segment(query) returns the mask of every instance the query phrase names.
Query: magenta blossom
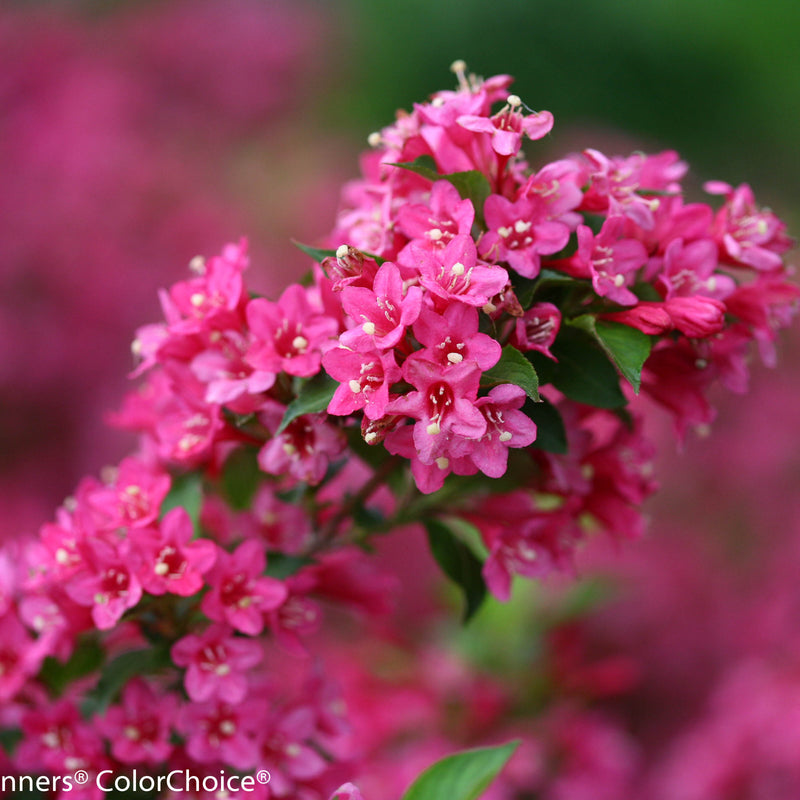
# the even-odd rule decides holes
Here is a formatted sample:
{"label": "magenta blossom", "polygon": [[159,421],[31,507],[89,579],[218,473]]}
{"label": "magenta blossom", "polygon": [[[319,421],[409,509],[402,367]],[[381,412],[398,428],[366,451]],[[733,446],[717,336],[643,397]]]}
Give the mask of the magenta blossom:
{"label": "magenta blossom", "polygon": [[397,215],[397,228],[410,239],[423,243],[432,249],[444,248],[456,235],[470,235],[475,214],[472,202],[468,199],[463,199],[450,181],[440,180],[433,183],[428,204],[408,203],[400,208]]}
{"label": "magenta blossom", "polygon": [[328,413],[335,415],[348,415],[362,408],[367,419],[379,419],[384,416],[389,399],[389,387],[400,379],[401,371],[395,361],[394,352],[356,352],[340,347],[327,352],[323,359],[323,366],[330,376],[340,382],[328,407]]}
{"label": "magenta blossom", "polygon": [[439,363],[445,368],[466,361],[474,361],[482,371],[488,370],[499,361],[501,354],[501,347],[498,341],[485,334],[479,332],[479,315],[476,309],[460,303],[454,303],[446,307],[443,314],[439,314],[428,308],[423,308],[419,318],[413,326],[414,337],[425,347],[410,357],[417,358]]}
{"label": "magenta blossom", "polygon": [[201,610],[212,620],[228,623],[239,631],[251,635],[258,635],[264,627],[264,613],[273,610],[282,604],[287,596],[287,590],[281,581],[263,575],[266,565],[266,558],[263,546],[256,541],[246,540],[231,554],[219,551],[215,565],[206,579],[212,590],[202,599]]}
{"label": "magenta blossom", "polygon": [[483,416],[475,407],[480,376],[480,371],[474,362],[459,362],[443,372],[438,364],[420,359],[406,361],[403,372],[406,380],[417,389],[391,402],[388,410],[392,413],[404,413],[416,420],[413,430],[414,443],[421,461],[428,464],[441,457],[446,457],[451,441],[455,436],[478,440],[486,431],[486,422]]}
{"label": "magenta blossom", "polygon": [[419,286],[411,286],[406,290],[398,267],[390,261],[381,266],[376,275],[372,289],[352,286],[343,288],[341,296],[342,306],[352,320],[356,322],[356,326],[340,335],[340,343],[345,347],[361,351],[382,350],[393,348],[404,337],[405,329],[417,319],[422,305],[422,291]]}
{"label": "magenta blossom", "polygon": [[509,95],[505,107],[490,118],[474,115],[463,115],[457,118],[458,124],[469,131],[491,135],[491,148],[500,156],[513,156],[519,152],[523,135],[533,140],[539,139],[550,133],[554,122],[552,114],[546,111],[524,115],[519,111],[522,101],[515,95]]}
{"label": "magenta blossom", "polygon": [[419,269],[421,285],[438,299],[441,308],[445,308],[448,301],[457,301],[471,306],[482,307],[503,290],[508,282],[508,274],[503,268],[484,264],[478,261],[475,243],[470,236],[458,235],[442,250],[432,252],[413,241],[403,253],[403,265]]}
{"label": "magenta blossom", "polygon": [[486,431],[482,437],[476,440],[456,442],[452,450],[454,456],[465,456],[482,472],[491,478],[499,478],[506,472],[509,448],[527,447],[535,440],[537,431],[535,423],[525,414],[519,410],[525,401],[526,395],[523,389],[512,384],[503,384],[492,389],[487,397],[480,397],[474,404],[486,421]]}
{"label": "magenta blossom", "polygon": [[313,307],[304,288],[296,283],[286,289],[276,303],[259,297],[247,305],[247,320],[253,335],[253,340],[245,360],[257,370],[275,373],[283,371],[291,375],[302,376],[311,376],[319,370],[322,351],[336,334],[338,326],[335,320],[325,315]]}
{"label": "magenta blossom", "polygon": [[480,252],[483,257],[496,261],[506,261],[516,272],[525,277],[534,278],[539,274],[542,256],[551,255],[560,251],[567,245],[571,228],[563,221],[555,219],[561,210],[552,207],[551,198],[546,198],[541,194],[531,191],[513,202],[502,195],[492,194],[486,200],[484,211],[488,230],[479,241]]}
{"label": "magenta blossom", "polygon": [[203,588],[203,575],[211,569],[217,556],[217,546],[209,539],[194,539],[194,526],[185,508],[178,507],[171,510],[163,517],[158,528],[146,528],[137,533],[135,545],[142,561],[137,574],[145,590],[151,594],[158,595],[169,593],[188,597]]}
{"label": "magenta blossom", "polygon": [[71,599],[81,605],[90,607],[93,621],[100,630],[112,628],[126,611],[138,603],[142,594],[142,587],[137,575],[138,559],[132,551],[128,540],[123,540],[117,549],[101,539],[86,539],[78,546],[84,558],[82,568],[66,584],[64,588]]}
{"label": "magenta blossom", "polygon": [[177,641],[171,649],[171,655],[175,664],[186,669],[184,684],[187,693],[193,702],[202,702],[216,698],[235,705],[243,700],[247,691],[247,671],[261,661],[263,654],[262,647],[252,639],[234,636],[233,630],[224,624],[213,624],[200,635],[190,634]]}
{"label": "magenta blossom", "polygon": [[561,314],[557,307],[550,303],[536,303],[521,317],[516,319],[511,338],[512,343],[521,351],[538,351],[550,358],[557,361],[550,351],[558,333],[561,321]]}
{"label": "magenta blossom", "polygon": [[157,694],[150,685],[140,678],[134,678],[124,689],[120,704],[109,707],[98,726],[111,743],[112,755],[124,764],[160,763],[167,759],[173,749],[170,740],[172,725],[177,712],[178,700],[173,694],[161,693]]}

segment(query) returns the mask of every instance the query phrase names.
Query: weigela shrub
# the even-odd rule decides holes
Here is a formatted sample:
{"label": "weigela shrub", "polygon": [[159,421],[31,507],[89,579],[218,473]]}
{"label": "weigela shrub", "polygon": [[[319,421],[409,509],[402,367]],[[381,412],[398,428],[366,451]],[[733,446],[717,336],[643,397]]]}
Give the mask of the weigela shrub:
{"label": "weigela shrub", "polygon": [[[648,398],[671,413],[678,436],[713,419],[708,389],[718,382],[737,392],[746,388],[750,342],[772,363],[777,330],[788,323],[800,295],[783,258],[791,243],[778,216],[758,206],[748,185],[707,184],[715,204],[685,200],[680,183],[688,169],[675,152],[612,158],[592,149],[546,164],[528,163],[521,146],[550,134],[554,119],[509,93],[509,76],[478,80],[457,63],[458,87],[440,92],[370,137],[361,177],[345,186],[329,249],[303,247],[316,262],[307,276],[273,300],[247,292],[247,243],[228,244],[217,257],[193,259],[191,277],[160,293],[164,322],[141,327],[133,344],[143,382],[112,420],[140,434],[140,450],[98,479],[86,478],[20,560],[0,573],[2,723],[19,743],[9,749],[14,769],[57,773],[138,765],[160,772],[188,765],[198,773],[269,768],[273,779],[260,796],[325,798],[355,769],[357,753],[336,688],[307,655],[332,603],[371,615],[388,610],[394,578],[376,571],[368,554],[370,538],[412,522],[425,525],[434,558],[464,592],[467,616],[476,611],[486,591],[508,600],[512,578],[569,570],[576,547],[590,534],[628,539],[642,534],[642,502],[654,491],[653,448],[642,433]],[[352,783],[338,789],[338,797],[361,797]]]}

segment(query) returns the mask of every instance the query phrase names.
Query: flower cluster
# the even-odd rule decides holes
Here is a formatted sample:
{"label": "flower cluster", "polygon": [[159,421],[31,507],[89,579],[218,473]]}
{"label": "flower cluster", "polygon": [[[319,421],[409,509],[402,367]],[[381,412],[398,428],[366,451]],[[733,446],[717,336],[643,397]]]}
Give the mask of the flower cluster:
{"label": "flower cluster", "polygon": [[[479,81],[457,62],[458,88],[435,95],[371,137],[363,177],[345,187],[339,219],[325,250],[306,248],[317,260],[306,281],[290,285],[276,301],[247,291],[247,243],[230,244],[216,257],[192,259],[192,276],[160,293],[164,322],[140,327],[133,346],[144,381],[112,419],[140,436],[139,451],[97,479],[86,478],[19,560],[0,561],[0,671],[1,725],[23,735],[10,760],[16,771],[53,771],[189,764],[196,771],[269,769],[272,779],[262,797],[325,798],[342,782],[358,756],[337,687],[310,656],[329,605],[375,615],[387,610],[394,584],[365,553],[374,535],[423,522],[435,559],[463,590],[470,615],[488,590],[505,601],[515,575],[535,577],[570,569],[577,544],[596,531],[628,539],[642,532],[641,504],[655,488],[640,392],[670,410],[678,433],[713,419],[707,391],[716,380],[737,391],[746,386],[748,345],[754,340],[769,363],[777,330],[788,323],[800,293],[787,279],[785,226],[772,212],[757,207],[748,186],[707,185],[721,206],[684,201],[680,182],[687,169],[674,152],[611,158],[592,149],[534,169],[523,159],[522,143],[547,136],[554,122],[549,112],[531,112],[502,76]],[[552,721],[567,742],[591,740],[612,773],[625,761],[603,722],[565,715]],[[346,783],[334,795],[359,799],[358,789]]]}

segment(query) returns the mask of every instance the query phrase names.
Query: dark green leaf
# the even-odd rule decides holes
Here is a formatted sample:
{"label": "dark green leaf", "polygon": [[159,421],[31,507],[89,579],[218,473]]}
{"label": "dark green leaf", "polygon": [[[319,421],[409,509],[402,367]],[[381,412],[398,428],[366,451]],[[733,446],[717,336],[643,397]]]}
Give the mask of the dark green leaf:
{"label": "dark green leaf", "polygon": [[64,663],[50,656],[45,659],[38,677],[48,688],[55,697],[60,696],[68,684],[93,672],[102,666],[104,659],[104,651],[95,637],[91,636],[81,640],[68,660]]}
{"label": "dark green leaf", "polygon": [[564,394],[573,400],[600,408],[617,408],[627,403],[619,385],[619,376],[614,366],[601,348],[595,337],[583,330],[569,325],[563,325],[550,352],[558,359],[557,363],[536,352],[529,353],[528,357],[533,361],[542,383],[551,383]]}
{"label": "dark green leaf", "polygon": [[486,595],[486,587],[482,574],[482,565],[471,549],[446,526],[438,520],[430,519],[425,522],[430,550],[436,561],[445,573],[464,592],[465,602],[464,622],[468,621],[479,609]]}
{"label": "dark green leaf", "polygon": [[245,446],[235,449],[229,456],[225,462],[222,474],[222,488],[230,506],[236,510],[248,510],[251,506],[253,497],[264,475],[258,465],[257,459],[258,449],[251,447]]}
{"label": "dark green leaf", "polygon": [[641,373],[643,365],[650,353],[652,342],[651,338],[641,331],[630,326],[619,323],[597,320],[595,324],[595,329],[598,337],[606,352],[610,355],[622,374],[638,394],[641,382]]}
{"label": "dark green leaf", "polygon": [[277,432],[279,434],[296,418],[305,414],[321,413],[326,410],[339,383],[322,371],[304,382],[296,397],[288,406]]}
{"label": "dark green leaf", "polygon": [[322,249],[309,246],[292,239],[292,243],[299,249],[320,264],[325,257],[336,257],[336,251],[332,249]]}
{"label": "dark green leaf", "polygon": [[536,404],[527,399],[522,411],[537,424],[537,436],[532,446],[539,449],[554,453],[563,454],[567,452],[566,430],[560,414],[556,407],[544,398]]}
{"label": "dark green leaf", "polygon": [[185,509],[190,516],[196,535],[199,530],[199,519],[202,502],[202,479],[200,474],[196,472],[188,472],[173,479],[171,490],[163,501],[161,511],[162,516],[174,508],[181,507]]}
{"label": "dark green leaf", "polygon": [[[318,248],[303,244],[293,239],[291,241],[296,247],[309,256],[316,262],[321,263],[326,258],[336,256],[336,250],[332,249]],[[374,254],[361,251],[364,256],[375,261],[380,265],[384,263],[385,259]]]}
{"label": "dark green leaf", "polygon": [[268,555],[266,575],[283,580],[296,573],[303,567],[314,563],[313,559],[302,556],[294,556],[281,553],[272,553]]}
{"label": "dark green leaf", "polygon": [[113,702],[126,684],[136,676],[155,673],[171,664],[169,649],[165,646],[152,646],[147,648],[123,653],[106,665],[95,688],[86,695],[82,705],[82,711],[85,716],[101,713]]}
{"label": "dark green leaf", "polygon": [[511,757],[518,746],[518,740],[504,745],[463,751],[440,760],[424,771],[413,783],[403,796],[401,800],[476,800],[485,790]]}
{"label": "dark green leaf", "polygon": [[479,224],[483,225],[483,209],[485,201],[491,193],[491,187],[485,175],[478,171],[464,171],[442,176],[456,188],[463,199],[469,199],[472,203],[475,210],[476,218]]}
{"label": "dark green leaf", "polygon": [[538,402],[540,399],[538,391],[539,381],[536,371],[530,361],[517,349],[511,345],[506,345],[502,351],[501,357],[496,365],[482,374],[481,379],[481,387],[491,387],[503,384],[513,384],[522,388],[531,400]]}
{"label": "dark green leaf", "polygon": [[485,201],[491,192],[491,187],[486,177],[482,172],[475,170],[444,174],[439,173],[434,159],[428,155],[422,155],[413,161],[404,163],[396,163],[392,165],[411,171],[431,181],[447,180],[455,187],[463,199],[469,199],[472,203],[475,210],[477,221],[482,225],[483,208]]}
{"label": "dark green leaf", "polygon": [[438,180],[444,177],[439,172],[435,161],[431,155],[422,155],[410,162],[389,164],[410,171],[432,181]]}
{"label": "dark green leaf", "polygon": [[18,743],[22,740],[23,736],[21,729],[13,728],[14,729],[0,729],[0,747],[7,755],[11,755],[14,751]]}

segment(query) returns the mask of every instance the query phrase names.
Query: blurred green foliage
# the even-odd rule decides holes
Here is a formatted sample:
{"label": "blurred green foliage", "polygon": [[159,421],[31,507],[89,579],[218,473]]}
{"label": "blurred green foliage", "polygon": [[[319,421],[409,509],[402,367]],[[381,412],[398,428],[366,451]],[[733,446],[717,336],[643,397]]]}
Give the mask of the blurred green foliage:
{"label": "blurred green foliage", "polygon": [[[792,0],[669,0],[470,0],[337,0],[341,39],[337,44],[343,73],[327,108],[332,123],[368,132],[389,122],[398,107],[406,108],[436,90],[455,84],[447,69],[455,58],[464,58],[472,71],[485,76],[503,72],[516,76],[515,90],[531,107],[553,111],[556,121],[555,138],[571,127],[625,132],[629,149],[677,149],[690,163],[699,180],[718,178],[734,183],[747,180],[756,187],[759,198],[786,206],[796,199],[800,168],[795,146],[800,128],[800,58],[797,41],[800,30],[800,5]],[[586,139],[570,138],[570,147],[598,146],[587,132]]]}

